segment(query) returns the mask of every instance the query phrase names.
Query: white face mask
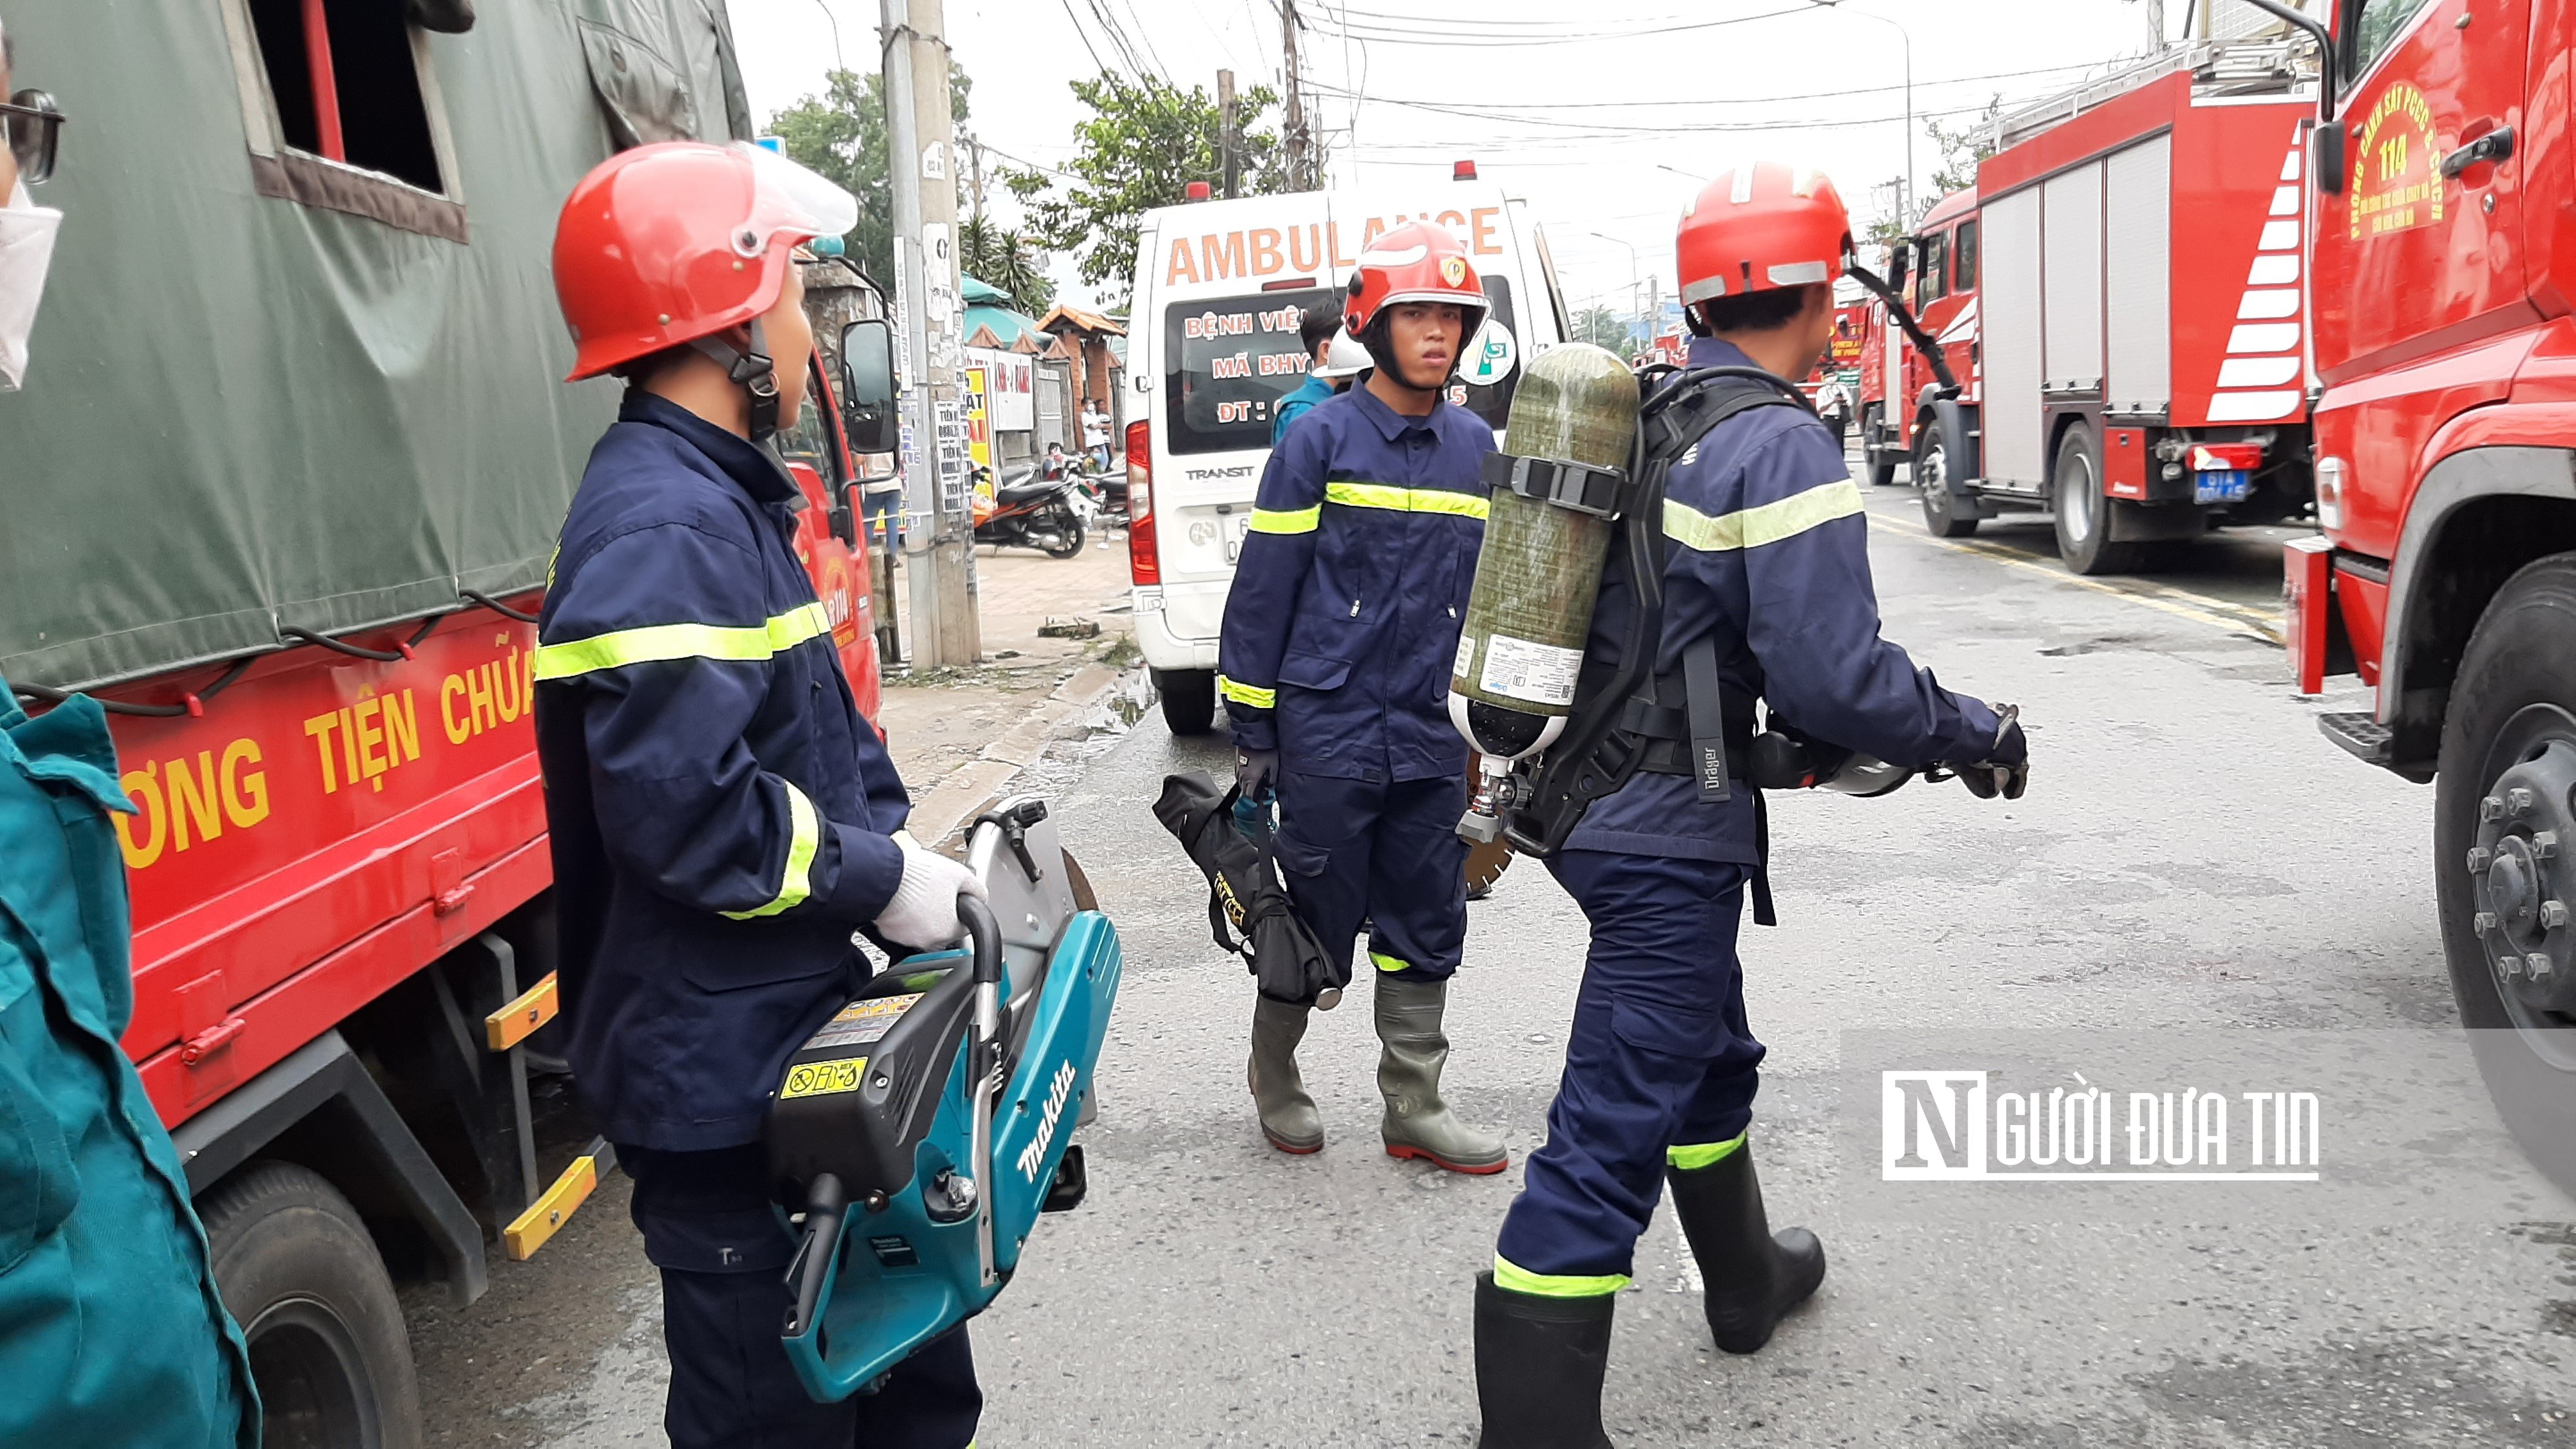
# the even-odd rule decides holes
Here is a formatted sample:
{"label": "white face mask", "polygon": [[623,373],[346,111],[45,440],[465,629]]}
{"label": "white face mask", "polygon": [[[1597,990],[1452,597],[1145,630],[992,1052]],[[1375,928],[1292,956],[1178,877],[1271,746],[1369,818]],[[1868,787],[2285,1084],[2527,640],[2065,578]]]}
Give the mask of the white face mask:
{"label": "white face mask", "polygon": [[59,209],[35,207],[22,181],[0,209],[0,391],[16,390],[21,384],[28,363],[27,342],[42,294],[55,239],[63,214]]}

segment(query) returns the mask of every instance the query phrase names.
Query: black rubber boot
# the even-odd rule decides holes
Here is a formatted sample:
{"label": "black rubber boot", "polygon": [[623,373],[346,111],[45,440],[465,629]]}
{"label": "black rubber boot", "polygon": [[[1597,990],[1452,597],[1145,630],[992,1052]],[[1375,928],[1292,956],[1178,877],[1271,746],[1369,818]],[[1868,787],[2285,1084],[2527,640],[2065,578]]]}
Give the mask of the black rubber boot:
{"label": "black rubber boot", "polygon": [[1617,1295],[1557,1299],[1498,1288],[1490,1271],[1477,1277],[1474,1351],[1482,1426],[1477,1449],[1615,1449],[1601,1426],[1600,1402]]}
{"label": "black rubber boot", "polygon": [[1769,1228],[1748,1142],[1714,1164],[1694,1170],[1666,1169],[1672,1202],[1705,1282],[1705,1311],[1718,1348],[1733,1354],[1751,1354],[1764,1347],[1784,1314],[1815,1292],[1826,1272],[1825,1256],[1817,1237],[1805,1228],[1790,1228],[1773,1235]]}

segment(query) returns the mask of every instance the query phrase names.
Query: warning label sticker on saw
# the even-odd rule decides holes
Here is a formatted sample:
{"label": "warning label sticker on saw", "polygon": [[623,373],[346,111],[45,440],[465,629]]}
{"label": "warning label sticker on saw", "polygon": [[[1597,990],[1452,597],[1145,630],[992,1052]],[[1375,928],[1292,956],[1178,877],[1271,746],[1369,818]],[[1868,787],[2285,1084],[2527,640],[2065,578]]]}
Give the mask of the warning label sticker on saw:
{"label": "warning label sticker on saw", "polygon": [[921,1000],[922,992],[853,1002],[836,1015],[804,1043],[802,1050],[810,1050],[872,1044],[882,1039],[911,1006]]}
{"label": "warning label sticker on saw", "polygon": [[1486,693],[1548,705],[1569,706],[1574,699],[1583,652],[1497,634],[1489,635],[1479,687]]}
{"label": "warning label sticker on saw", "polygon": [[794,1065],[789,1071],[779,1094],[781,1100],[840,1094],[856,1091],[862,1083],[868,1058],[858,1057]]}

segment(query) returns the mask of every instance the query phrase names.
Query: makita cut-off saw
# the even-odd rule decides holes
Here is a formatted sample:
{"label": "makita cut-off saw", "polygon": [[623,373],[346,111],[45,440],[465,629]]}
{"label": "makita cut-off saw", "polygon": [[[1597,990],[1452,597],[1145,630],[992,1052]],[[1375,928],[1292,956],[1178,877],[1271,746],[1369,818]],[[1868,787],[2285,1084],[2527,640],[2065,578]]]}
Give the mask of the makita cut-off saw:
{"label": "makita cut-off saw", "polygon": [[916,1348],[981,1311],[1008,1281],[1040,1212],[1073,1208],[1086,1192],[1083,1156],[1069,1141],[1092,1101],[1092,1080],[1123,967],[1118,937],[1059,841],[1044,800],[1019,796],[976,823],[966,863],[986,884],[990,901],[959,900],[970,947],[912,956],[881,974],[794,1052],[771,1103],[767,1134],[774,1183],[803,1239],[788,1274],[796,1296],[781,1335],[801,1382],[818,1401],[837,1401],[869,1388]]}

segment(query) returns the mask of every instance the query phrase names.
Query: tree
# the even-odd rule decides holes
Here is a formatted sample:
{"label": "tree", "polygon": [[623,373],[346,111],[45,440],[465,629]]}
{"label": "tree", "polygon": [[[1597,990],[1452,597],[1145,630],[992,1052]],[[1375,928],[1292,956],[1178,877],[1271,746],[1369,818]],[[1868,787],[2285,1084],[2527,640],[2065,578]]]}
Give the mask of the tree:
{"label": "tree", "polygon": [[1044,272],[1045,254],[1020,230],[1004,228],[986,218],[977,215],[959,224],[959,253],[962,271],[1007,293],[1014,308],[1034,316],[1042,315],[1053,302],[1056,287]]}
{"label": "tree", "polygon": [[1629,351],[1634,325],[1634,315],[1616,311],[1606,306],[1597,305],[1580,309],[1572,321],[1575,340],[1593,344],[1624,355]]}
{"label": "tree", "polygon": [[1982,113],[1954,127],[1945,125],[1938,117],[1925,119],[1925,129],[1937,147],[1942,160],[1932,179],[1934,199],[1976,185],[1978,163],[1995,153],[1991,141],[2001,114],[2001,96],[1997,92]]}
{"label": "tree", "polygon": [[[860,203],[859,221],[844,239],[847,252],[873,280],[892,282],[892,207],[885,108],[879,74],[837,69],[827,72],[825,93],[809,97],[772,116],[770,131],[782,139],[787,156],[848,190]],[[952,117],[961,144],[965,140],[971,82],[962,68],[951,62]]]}
{"label": "tree", "polygon": [[[1072,81],[1071,90],[1093,115],[1075,128],[1077,152],[1059,173],[1005,167],[1001,179],[1028,208],[1029,229],[1039,246],[1079,256],[1079,276],[1123,300],[1135,265],[1142,212],[1182,201],[1189,181],[1222,181],[1222,114],[1205,88],[1182,89],[1155,77],[1133,78],[1105,72],[1094,79]],[[1282,139],[1261,117],[1279,98],[1268,86],[1254,86],[1237,93],[1238,168],[1249,195],[1291,190]]]}

